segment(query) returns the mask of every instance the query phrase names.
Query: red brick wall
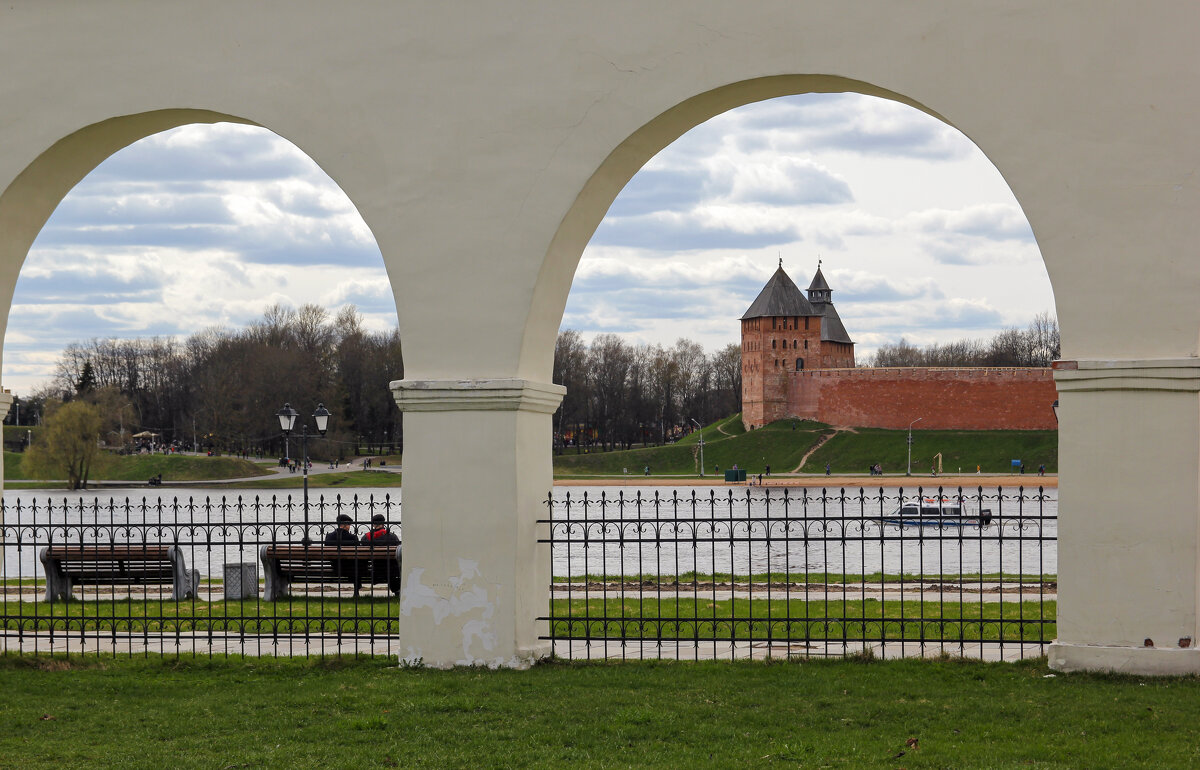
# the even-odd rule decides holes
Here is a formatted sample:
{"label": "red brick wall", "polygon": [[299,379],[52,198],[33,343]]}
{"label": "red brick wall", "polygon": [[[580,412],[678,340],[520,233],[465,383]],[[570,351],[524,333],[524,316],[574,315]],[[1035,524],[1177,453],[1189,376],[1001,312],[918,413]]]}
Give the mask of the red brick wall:
{"label": "red brick wall", "polygon": [[907,428],[910,422],[920,416],[920,429],[991,429],[1048,430],[1058,429],[1051,405],[1058,398],[1051,370],[1043,368],[864,368],[819,370],[789,374],[788,414],[836,425],[887,428]]}

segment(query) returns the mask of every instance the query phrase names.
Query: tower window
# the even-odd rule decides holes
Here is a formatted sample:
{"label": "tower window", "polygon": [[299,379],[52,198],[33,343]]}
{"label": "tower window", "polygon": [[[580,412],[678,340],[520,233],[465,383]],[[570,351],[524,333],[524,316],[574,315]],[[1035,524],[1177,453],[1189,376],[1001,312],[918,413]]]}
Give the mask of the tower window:
{"label": "tower window", "polygon": [[805,316],[804,322],[804,326],[805,330],[809,330],[809,318]]}
{"label": "tower window", "polygon": [[804,362],[802,358],[797,358],[795,363],[795,367],[796,371],[801,371],[804,367]]}
{"label": "tower window", "polygon": [[807,339],[805,340],[804,341],[804,349],[808,349],[809,343]]}

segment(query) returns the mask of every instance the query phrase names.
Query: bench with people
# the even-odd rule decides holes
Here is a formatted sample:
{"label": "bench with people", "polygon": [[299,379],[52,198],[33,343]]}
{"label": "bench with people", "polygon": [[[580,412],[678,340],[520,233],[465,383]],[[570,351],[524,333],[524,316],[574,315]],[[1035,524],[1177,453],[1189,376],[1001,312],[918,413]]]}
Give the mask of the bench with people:
{"label": "bench with people", "polygon": [[341,513],[336,519],[336,527],[327,534],[323,543],[271,544],[262,546],[260,553],[265,575],[264,600],[272,601],[289,597],[292,583],[312,583],[333,582],[350,584],[356,597],[363,585],[386,584],[391,593],[398,595],[400,590],[401,540],[389,527],[385,517],[379,513],[372,517],[371,529],[359,539],[353,532],[354,519]]}

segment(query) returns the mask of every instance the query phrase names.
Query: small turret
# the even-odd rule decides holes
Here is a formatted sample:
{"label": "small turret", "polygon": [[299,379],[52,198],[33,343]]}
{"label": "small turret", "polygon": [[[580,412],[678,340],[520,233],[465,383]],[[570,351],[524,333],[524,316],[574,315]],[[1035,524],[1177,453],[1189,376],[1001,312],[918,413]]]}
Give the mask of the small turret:
{"label": "small turret", "polygon": [[819,303],[832,303],[831,297],[832,291],[825,279],[821,270],[821,262],[819,259],[818,268],[810,285],[807,291],[809,302],[815,305]]}

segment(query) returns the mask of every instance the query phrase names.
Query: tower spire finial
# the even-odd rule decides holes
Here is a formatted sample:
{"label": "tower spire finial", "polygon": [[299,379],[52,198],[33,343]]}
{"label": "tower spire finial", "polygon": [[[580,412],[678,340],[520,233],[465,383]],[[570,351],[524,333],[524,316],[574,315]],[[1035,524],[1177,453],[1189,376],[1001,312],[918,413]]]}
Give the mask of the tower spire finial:
{"label": "tower spire finial", "polygon": [[778,267],[781,268],[782,268],[782,260],[781,255],[779,258]]}

